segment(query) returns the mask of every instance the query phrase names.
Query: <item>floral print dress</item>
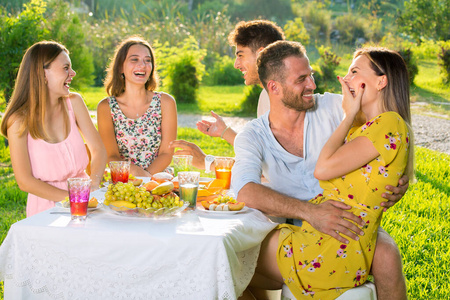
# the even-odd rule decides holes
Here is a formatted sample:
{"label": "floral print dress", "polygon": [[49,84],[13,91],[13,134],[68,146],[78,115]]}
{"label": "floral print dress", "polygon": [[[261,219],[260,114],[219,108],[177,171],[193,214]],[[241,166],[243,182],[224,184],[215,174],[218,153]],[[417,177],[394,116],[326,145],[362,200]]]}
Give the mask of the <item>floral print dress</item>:
{"label": "floral print dress", "polygon": [[115,97],[114,96],[108,97],[108,101],[114,126],[115,135],[120,154],[123,159],[130,160],[132,163],[145,169],[151,164],[158,155],[162,137],[161,130],[162,115],[161,114],[161,93],[155,92],[148,109],[143,115],[136,119],[131,119],[126,117],[121,110]]}
{"label": "floral print dress", "polygon": [[301,227],[285,224],[279,225],[280,233],[277,257],[278,264],[285,283],[297,299],[334,299],[346,291],[362,284],[367,280],[373,258],[377,236],[377,231],[380,224],[383,208],[379,205],[384,201],[381,195],[385,190],[386,185],[397,185],[399,179],[403,174],[408,160],[409,142],[409,133],[405,121],[395,112],[386,112],[379,115],[360,127],[351,129],[346,140],[350,141],[360,136],[364,136],[370,139],[380,155],[368,164],[344,176],[320,183],[324,193],[309,201],[318,204],[329,199],[343,202],[353,207],[350,211],[364,220],[366,224],[363,228],[364,234],[358,241],[349,239],[349,244],[343,244],[332,237],[318,231],[305,221]]}

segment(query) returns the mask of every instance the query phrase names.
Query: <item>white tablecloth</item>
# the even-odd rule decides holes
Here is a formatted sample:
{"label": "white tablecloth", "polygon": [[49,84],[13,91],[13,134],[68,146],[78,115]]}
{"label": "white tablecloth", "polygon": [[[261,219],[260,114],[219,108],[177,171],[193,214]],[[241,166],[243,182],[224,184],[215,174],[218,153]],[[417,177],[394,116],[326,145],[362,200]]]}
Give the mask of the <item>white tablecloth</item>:
{"label": "white tablecloth", "polygon": [[5,280],[5,299],[24,299],[27,295],[34,299],[39,296],[43,299],[226,299],[235,299],[241,295],[253,275],[262,240],[276,225],[258,211],[250,209],[244,213],[224,216],[202,212],[184,214],[180,217],[168,220],[157,220],[120,216],[100,210],[93,212],[82,226],[70,220],[70,214],[53,214],[63,209],[54,208],[13,224],[0,249],[0,280]]}

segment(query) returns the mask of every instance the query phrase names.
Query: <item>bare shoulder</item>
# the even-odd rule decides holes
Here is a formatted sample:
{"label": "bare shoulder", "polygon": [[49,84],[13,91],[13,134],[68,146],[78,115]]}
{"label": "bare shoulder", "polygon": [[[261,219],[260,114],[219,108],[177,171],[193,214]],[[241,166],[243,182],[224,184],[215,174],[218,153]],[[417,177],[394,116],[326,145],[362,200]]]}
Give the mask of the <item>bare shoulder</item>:
{"label": "bare shoulder", "polygon": [[9,117],[6,126],[8,133],[11,132],[18,132],[18,131],[22,124],[25,120],[25,117],[22,115],[16,112]]}
{"label": "bare shoulder", "polygon": [[85,105],[82,96],[78,93],[70,93],[69,98],[70,102],[71,100],[72,105]]}
{"label": "bare shoulder", "polygon": [[157,93],[161,94],[161,104],[164,105],[172,105],[176,103],[174,97],[169,94],[163,92],[159,92]]}
{"label": "bare shoulder", "polygon": [[97,107],[97,111],[101,110],[105,110],[107,107],[109,110],[109,105],[108,98],[110,97],[107,97],[103,99],[98,103]]}

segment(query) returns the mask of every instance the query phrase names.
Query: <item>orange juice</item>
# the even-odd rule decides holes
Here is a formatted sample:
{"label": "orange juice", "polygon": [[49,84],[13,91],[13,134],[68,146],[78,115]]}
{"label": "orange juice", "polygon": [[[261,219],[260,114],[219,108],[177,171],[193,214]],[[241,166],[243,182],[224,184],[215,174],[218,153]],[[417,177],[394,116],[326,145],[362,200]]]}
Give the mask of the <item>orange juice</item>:
{"label": "orange juice", "polygon": [[219,179],[225,180],[226,183],[224,188],[226,189],[230,189],[231,179],[231,169],[226,169],[222,168],[224,169],[217,169],[215,170],[216,178]]}
{"label": "orange juice", "polygon": [[234,164],[234,158],[228,157],[215,157],[215,168],[216,178],[224,180],[226,182],[225,189],[230,189],[231,179],[231,171],[232,167]]}

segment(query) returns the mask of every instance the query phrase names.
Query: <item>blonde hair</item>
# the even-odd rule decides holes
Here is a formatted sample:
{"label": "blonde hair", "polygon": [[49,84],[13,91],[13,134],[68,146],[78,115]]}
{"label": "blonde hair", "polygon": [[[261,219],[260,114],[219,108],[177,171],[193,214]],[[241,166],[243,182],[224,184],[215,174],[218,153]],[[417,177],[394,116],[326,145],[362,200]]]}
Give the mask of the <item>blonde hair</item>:
{"label": "blonde hair", "polygon": [[[33,139],[45,139],[49,138],[44,122],[46,113],[48,109],[47,105],[49,96],[44,69],[48,69],[52,63],[58,56],[63,51],[69,54],[69,51],[62,45],[56,42],[50,41],[41,41],[28,48],[21,62],[16,80],[14,90],[5,112],[1,126],[1,133],[7,138],[7,131],[11,124],[10,118],[14,116],[14,120],[22,121],[19,130],[19,136],[23,135],[27,130]],[[69,118],[67,112],[64,116],[66,130],[69,126]]]}
{"label": "blonde hair", "polygon": [[139,36],[131,36],[122,42],[116,49],[114,56],[109,65],[107,69],[107,75],[104,84],[106,91],[109,96],[118,96],[122,95],[125,91],[125,81],[122,75],[123,64],[127,56],[129,50],[131,46],[136,45],[142,45],[148,48],[151,58],[152,66],[152,70],[149,79],[145,85],[146,90],[153,91],[158,87],[159,81],[155,68],[156,68],[155,63],[154,52],[152,48],[149,43]]}
{"label": "blonde hair", "polygon": [[399,53],[382,47],[369,47],[356,50],[353,57],[354,59],[361,55],[366,56],[370,61],[371,67],[378,76],[386,75],[387,79],[387,85],[380,91],[383,102],[383,109],[386,111],[395,111],[403,118],[407,125],[409,133],[409,152],[408,163],[406,167],[405,173],[410,178],[410,182],[414,182],[414,137],[411,124],[410,99],[410,86],[408,72],[405,62]]}

